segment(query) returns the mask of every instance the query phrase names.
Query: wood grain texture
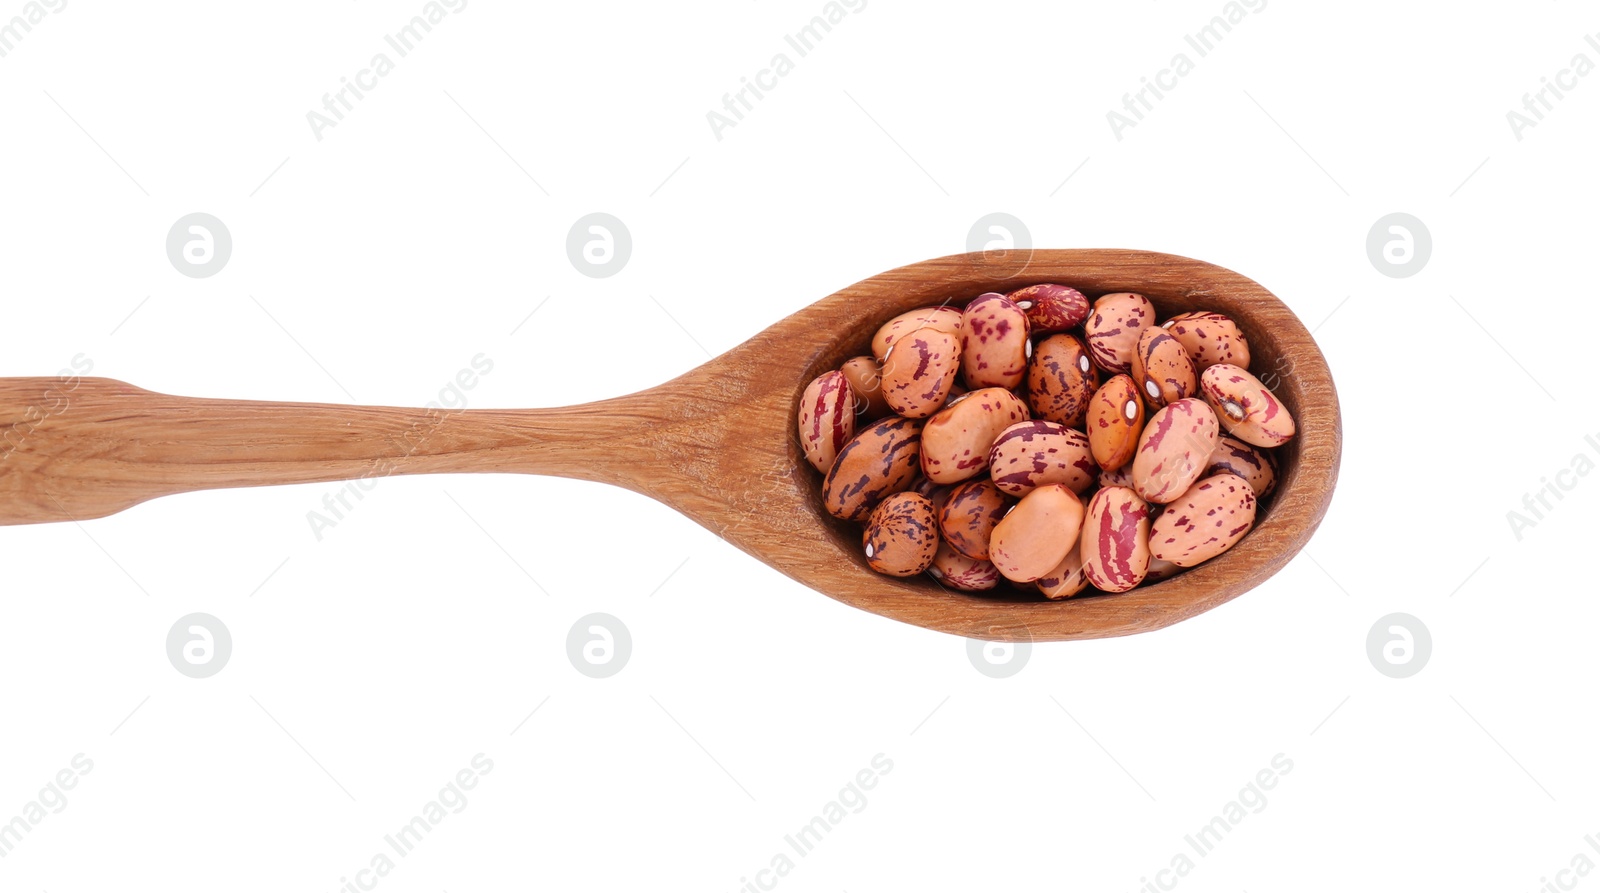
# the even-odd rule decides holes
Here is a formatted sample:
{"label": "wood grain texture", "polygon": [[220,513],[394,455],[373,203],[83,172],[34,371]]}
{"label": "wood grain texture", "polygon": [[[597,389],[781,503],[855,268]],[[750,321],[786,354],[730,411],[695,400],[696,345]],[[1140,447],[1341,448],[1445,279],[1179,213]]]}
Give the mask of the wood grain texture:
{"label": "wood grain texture", "polygon": [[[1338,475],[1341,441],[1339,403],[1326,362],[1304,326],[1283,303],[1250,279],[1211,264],[1164,254],[1122,250],[1035,250],[956,255],[891,270],[850,286],[791,316],[700,368],[648,392],[562,409],[451,411],[196,399],[157,394],[109,379],[0,379],[0,525],[86,519],[108,515],[162,495],[202,489],[345,480],[385,475],[448,472],[515,472],[564,476],[622,486],[663,502],[799,582],[855,607],[927,628],[991,640],[1040,641],[1117,636],[1162,628],[1228,601],[1273,575],[1306,543],[1326,510]],[[926,576],[902,580],[872,573],[860,552],[858,527],[832,519],[820,507],[820,476],[802,458],[794,422],[801,393],[813,378],[864,352],[879,324],[902,311],[1041,282],[1068,283],[1091,295],[1136,290],[1152,299],[1162,318],[1187,310],[1213,309],[1236,319],[1250,340],[1255,374],[1267,381],[1299,420],[1299,435],[1278,453],[1281,483],[1252,531],[1228,553],[1174,579],[1127,593],[1054,602],[1024,600],[1019,592],[990,597],[950,592]]]}

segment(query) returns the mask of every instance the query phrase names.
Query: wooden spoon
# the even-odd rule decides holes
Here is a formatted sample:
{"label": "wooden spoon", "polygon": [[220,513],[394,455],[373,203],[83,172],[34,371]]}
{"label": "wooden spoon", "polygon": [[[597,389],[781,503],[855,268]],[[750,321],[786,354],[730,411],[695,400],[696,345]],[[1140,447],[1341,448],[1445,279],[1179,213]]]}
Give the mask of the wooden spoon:
{"label": "wooden spoon", "polygon": [[[0,378],[0,525],[76,520],[106,516],[159,496],[202,489],[347,480],[395,474],[513,472],[562,476],[622,486],[667,504],[774,568],[827,595],[862,609],[927,628],[994,641],[1042,641],[1118,636],[1166,627],[1228,601],[1273,575],[1307,542],[1327,508],[1337,476],[1341,446],[1340,409],[1326,362],[1304,326],[1284,304],[1252,280],[1204,262],[1163,254],[1124,250],[1027,250],[957,255],[913,264],[868,278],[788,317],[740,346],[672,382],[629,396],[568,408],[458,411],[183,398],[100,378]],[[951,592],[928,577],[894,580],[866,568],[858,527],[831,518],[820,506],[820,476],[802,459],[794,423],[801,392],[813,378],[863,353],[880,324],[902,311],[1041,282],[1067,283],[1089,294],[1136,290],[1153,300],[1161,317],[1205,308],[1230,315],[1247,334],[1256,371],[1297,416],[1298,436],[1278,452],[1281,483],[1253,531],[1225,555],[1168,581],[1122,594],[1049,602],[1003,587],[988,597]]]}

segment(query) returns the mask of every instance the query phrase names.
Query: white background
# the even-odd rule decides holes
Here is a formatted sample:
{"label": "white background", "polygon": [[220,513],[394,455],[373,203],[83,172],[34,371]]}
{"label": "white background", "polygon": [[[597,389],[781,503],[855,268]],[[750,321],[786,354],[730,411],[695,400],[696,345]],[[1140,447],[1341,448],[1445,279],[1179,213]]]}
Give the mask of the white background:
{"label": "white background", "polygon": [[[11,818],[81,752],[95,767],[0,863],[0,890],[338,890],[478,752],[495,768],[376,890],[738,890],[880,752],[894,768],[777,887],[785,891],[1015,889],[1136,890],[1187,851],[1194,871],[1160,878],[1182,890],[1538,889],[1547,879],[1600,890],[1600,876],[1559,875],[1600,831],[1600,769],[1593,758],[1596,474],[1585,477],[1518,540],[1505,516],[1600,438],[1591,380],[1597,76],[1588,76],[1518,141],[1505,115],[1587,46],[1600,21],[1578,4],[1266,4],[1201,59],[1183,41],[1225,7],[1220,0],[1115,4],[893,3],[858,6],[720,141],[705,118],[823,8],[818,0],[733,0],[704,4],[470,4],[444,21],[320,142],[305,119],[423,3],[117,4],[72,0],[0,59],[0,265],[6,335],[0,375],[51,375],[82,353],[98,374],[189,396],[423,405],[481,352],[494,366],[468,394],[473,407],[551,406],[622,394],[672,378],[824,295],[878,271],[959,250],[982,214],[1013,213],[1040,247],[1138,247],[1203,258],[1259,280],[1315,328],[1339,385],[1346,435],[1342,478],[1326,522],[1305,551],[1266,585],[1193,621],[1137,638],[1034,646],[1021,672],[1001,680],[977,672],[962,641],[857,612],[791,582],[673,513],[625,491],[536,477],[387,478],[319,543],[305,519],[332,485],[204,493],[162,499],[108,519],[0,531],[0,822]],[[216,215],[232,230],[232,260],[213,278],[180,277],[163,252],[168,227],[194,210]],[[232,660],[208,680],[180,676],[163,650],[169,626],[194,610],[216,614],[233,633]],[[1395,210],[1418,216],[1433,234],[1432,259],[1411,279],[1380,276],[1364,248],[1373,221]],[[582,277],[565,255],[567,228],[593,210],[625,221],[635,249],[613,278]],[[1392,680],[1368,662],[1367,631],[1390,612],[1412,613],[1432,631],[1432,658],[1417,676]],[[608,680],[576,673],[564,645],[575,619],[602,610],[632,630],[632,660]],[[1294,767],[1207,857],[1184,844],[1281,752]],[[1183,51],[1195,69],[1119,141],[1105,114]]]}

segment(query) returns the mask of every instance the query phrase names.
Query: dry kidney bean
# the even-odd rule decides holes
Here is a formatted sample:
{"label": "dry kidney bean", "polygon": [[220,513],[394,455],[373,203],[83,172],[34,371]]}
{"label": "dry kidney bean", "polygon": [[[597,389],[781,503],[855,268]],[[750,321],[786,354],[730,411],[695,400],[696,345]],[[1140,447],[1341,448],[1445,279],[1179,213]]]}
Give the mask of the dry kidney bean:
{"label": "dry kidney bean", "polygon": [[1247,340],[1234,321],[1222,314],[1204,311],[1195,311],[1178,315],[1162,324],[1184,347],[1197,370],[1201,372],[1213,365],[1225,363],[1247,368],[1250,363],[1250,353]]}
{"label": "dry kidney bean", "polygon": [[869,351],[807,384],[795,413],[800,448],[808,463],[824,472],[821,498],[828,514],[864,525],[862,544],[868,567],[891,576],[927,573],[950,592],[986,594],[1004,583],[1025,598],[1064,599],[1091,591],[1116,593],[1165,580],[1224,552],[1247,534],[1278,481],[1274,448],[1292,438],[1296,425],[1287,407],[1249,371],[1250,349],[1240,327],[1221,313],[1184,312],[1155,327],[1155,307],[1141,294],[1105,294],[1092,303],[1070,286],[1049,283],[981,295],[964,305],[923,308],[899,315],[876,330]]}
{"label": "dry kidney bean", "polygon": [[989,463],[992,479],[1004,494],[1020,498],[1040,486],[1063,482],[1080,494],[1094,484],[1099,471],[1092,458],[1088,437],[1081,431],[1048,420],[1032,420],[1012,425],[1001,432],[990,451]]}
{"label": "dry kidney bean", "polygon": [[933,563],[939,544],[932,505],[925,497],[910,492],[902,492],[887,497],[871,512],[863,536],[863,548],[869,565],[874,570],[887,575],[904,577],[922,573]]}
{"label": "dry kidney bean", "polygon": [[933,328],[922,328],[896,340],[882,366],[882,390],[886,403],[897,413],[907,418],[920,419],[931,416],[945,405],[959,369],[961,357],[960,342],[956,336]]}
{"label": "dry kidney bean", "polygon": [[1090,311],[1090,304],[1086,297],[1076,289],[1056,284],[1040,284],[1026,287],[1012,292],[1007,296],[1025,312],[1033,334],[1062,332],[1080,325],[1087,317]]}
{"label": "dry kidney bean", "polygon": [[845,520],[863,521],[883,498],[907,489],[915,482],[920,458],[919,424],[914,420],[895,418],[878,422],[856,435],[839,453],[823,482],[823,502],[830,514]]}
{"label": "dry kidney bean", "polygon": [[1183,345],[1161,327],[1149,327],[1142,331],[1136,345],[1132,362],[1132,375],[1147,405],[1153,410],[1190,396],[1196,392],[1198,381],[1196,370]]}
{"label": "dry kidney bean", "polygon": [[1117,293],[1106,295],[1097,300],[1084,324],[1087,346],[1095,363],[1108,372],[1115,374],[1125,374],[1131,371],[1133,352],[1142,329],[1154,324],[1155,314],[1153,305],[1142,295],[1131,293]]}
{"label": "dry kidney bean", "polygon": [[1077,494],[1064,484],[1054,484],[1038,488],[1022,499],[994,528],[990,544],[990,559],[1005,577],[1016,582],[1034,582],[1061,564],[1077,539],[1084,514],[1083,505]]}
{"label": "dry kidney bean", "polygon": [[1153,556],[1183,567],[1191,567],[1226,551],[1247,533],[1254,523],[1257,503],[1254,493],[1245,479],[1229,473],[1222,473],[1199,480],[1165,509],[1150,531],[1150,549]]}
{"label": "dry kidney bean", "polygon": [[882,326],[875,335],[871,344],[872,356],[881,362],[888,354],[894,342],[900,337],[923,328],[934,328],[957,336],[961,336],[962,314],[961,309],[941,306],[921,308],[899,315]]}
{"label": "dry kidney bean", "polygon": [[1295,423],[1290,413],[1262,383],[1245,369],[1229,364],[1218,364],[1207,368],[1200,378],[1201,393],[1214,410],[1223,428],[1236,438],[1257,447],[1274,447],[1286,442],[1295,434]]}
{"label": "dry kidney bean", "polygon": [[962,370],[968,386],[976,388],[997,387],[1011,389],[1020,385],[1026,372],[1030,342],[1027,316],[1013,301],[998,293],[987,293],[972,301],[962,313],[963,362]]}
{"label": "dry kidney bean", "polygon": [[975,560],[990,560],[990,539],[993,530],[1010,506],[1005,496],[991,479],[981,478],[967,481],[953,488],[938,515],[938,525],[945,542],[962,555]]}
{"label": "dry kidney bean", "polygon": [[1134,489],[1148,502],[1164,504],[1185,491],[1207,468],[1219,440],[1219,426],[1215,415],[1202,400],[1187,397],[1167,406],[1154,414],[1141,436],[1132,467]]}
{"label": "dry kidney bean", "polygon": [[1093,456],[1102,469],[1109,470],[1120,467],[1132,458],[1144,425],[1144,405],[1138,394],[1133,380],[1128,375],[1116,375],[1099,388],[1091,399],[1086,416],[1086,426]]}
{"label": "dry kidney bean", "polygon": [[1049,336],[1039,343],[1029,364],[1028,377],[1028,402],[1035,416],[1075,428],[1082,424],[1090,399],[1099,386],[1099,372],[1090,359],[1087,350],[1075,335],[1062,333]]}
{"label": "dry kidney bean", "polygon": [[1026,405],[1013,393],[1002,388],[984,388],[965,395],[929,419],[923,430],[921,450],[923,474],[930,480],[942,484],[953,484],[980,475],[987,469],[990,450],[995,440],[1004,429],[1029,417]]}
{"label": "dry kidney bean", "polygon": [[808,461],[820,471],[825,472],[830,468],[839,452],[854,435],[856,419],[854,397],[843,372],[834,371],[825,374],[812,381],[803,394],[798,416],[802,450]]}
{"label": "dry kidney bean", "polygon": [[1145,578],[1151,556],[1149,541],[1149,507],[1132,489],[1113,487],[1098,491],[1090,501],[1082,525],[1080,549],[1083,559],[1083,570],[1091,585],[1106,592],[1123,592],[1135,587]]}

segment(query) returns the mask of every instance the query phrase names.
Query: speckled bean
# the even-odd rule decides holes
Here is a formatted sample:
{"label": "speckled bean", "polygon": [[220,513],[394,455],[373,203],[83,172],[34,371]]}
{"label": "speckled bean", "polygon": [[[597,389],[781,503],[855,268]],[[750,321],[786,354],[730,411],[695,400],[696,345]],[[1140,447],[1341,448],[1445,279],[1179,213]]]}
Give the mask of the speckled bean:
{"label": "speckled bean", "polygon": [[1090,313],[1090,301],[1076,289],[1057,284],[1037,284],[1013,291],[1007,296],[1024,311],[1029,321],[1031,333],[1035,335],[1065,331],[1082,323]]}
{"label": "speckled bean", "polygon": [[1054,600],[1069,598],[1082,592],[1089,586],[1087,577],[1084,573],[1079,540],[1075,541],[1065,559],[1049,572],[1038,580],[1036,584],[1039,590],[1046,598]]}
{"label": "speckled bean", "polygon": [[1142,295],[1131,293],[1106,294],[1097,300],[1084,324],[1087,346],[1094,361],[1099,367],[1113,374],[1126,374],[1131,371],[1133,352],[1143,328],[1156,324],[1154,306]]}
{"label": "speckled bean", "polygon": [[863,534],[863,547],[868,564],[874,570],[890,576],[905,577],[922,573],[932,565],[939,543],[931,502],[915,493],[903,492],[885,498],[870,515]]}
{"label": "speckled bean", "polygon": [[871,345],[872,355],[881,362],[888,353],[895,340],[902,336],[923,328],[934,328],[957,336],[961,336],[962,312],[959,308],[940,306],[922,308],[904,313],[892,319],[881,327],[874,336]]}
{"label": "speckled bean", "polygon": [[1040,486],[1063,482],[1079,494],[1094,485],[1099,470],[1093,460],[1087,436],[1081,431],[1047,420],[1031,420],[1013,425],[1001,432],[990,451],[990,472],[997,487],[1007,495],[1020,498]]}
{"label": "speckled bean", "polygon": [[1198,378],[1196,370],[1183,345],[1163,328],[1151,326],[1141,332],[1134,351],[1131,374],[1139,388],[1147,406],[1154,410],[1193,395],[1197,392]]}
{"label": "speckled bean", "polygon": [[998,570],[991,562],[974,560],[961,554],[942,542],[928,571],[929,575],[946,587],[959,591],[974,592],[993,590],[1002,578]]}
{"label": "speckled bean", "polygon": [[842,449],[824,480],[823,500],[826,510],[834,516],[845,520],[864,521],[883,498],[908,489],[916,481],[920,456],[919,438],[920,426],[915,420],[892,418],[875,423],[859,433]]}
{"label": "speckled bean", "polygon": [[998,387],[1012,389],[1021,384],[1027,371],[1028,353],[1031,347],[1027,316],[1014,302],[1000,293],[987,293],[971,301],[962,314],[963,355],[962,369],[967,386],[973,388]]}
{"label": "speckled bean", "polygon": [[881,367],[877,360],[869,356],[860,356],[847,361],[840,368],[850,385],[856,401],[856,412],[858,424],[876,421],[893,413],[883,396]]}
{"label": "speckled bean", "polygon": [[1133,456],[1144,425],[1144,405],[1138,394],[1133,380],[1127,375],[1116,375],[1099,388],[1090,400],[1085,422],[1093,456],[1102,469],[1111,470],[1126,464]]}
{"label": "speckled bean", "polygon": [[1211,457],[1205,476],[1226,472],[1238,475],[1249,483],[1258,500],[1265,500],[1275,489],[1277,481],[1277,471],[1276,460],[1270,451],[1257,448],[1235,438],[1225,436],[1221,438]]}
{"label": "speckled bean", "polygon": [[1201,479],[1170,504],[1153,525],[1150,536],[1151,555],[1182,567],[1192,567],[1225,551],[1244,537],[1254,523],[1257,504],[1256,496],[1244,478],[1227,472]]}
{"label": "speckled bean", "polygon": [[1168,405],[1154,414],[1142,433],[1133,461],[1132,475],[1136,492],[1148,502],[1163,504],[1180,495],[1205,472],[1219,440],[1218,420],[1208,405],[1198,398],[1185,398]]}
{"label": "speckled bean", "polygon": [[1049,336],[1037,345],[1029,364],[1027,388],[1027,398],[1035,416],[1072,427],[1081,426],[1090,400],[1099,385],[1099,370],[1090,359],[1087,350],[1076,336],[1064,333]]}
{"label": "speckled bean", "polygon": [[990,560],[990,539],[994,528],[1012,504],[990,478],[980,478],[967,481],[954,487],[938,516],[938,525],[945,542],[958,552],[974,560]]}
{"label": "speckled bean", "polygon": [[1019,583],[1035,582],[1061,564],[1077,539],[1083,519],[1083,506],[1077,494],[1064,484],[1053,484],[1036,489],[1023,498],[996,526],[990,539],[990,559],[1005,577]]}
{"label": "speckled bean", "polygon": [[1247,340],[1235,322],[1223,314],[1207,311],[1191,311],[1176,316],[1162,324],[1184,347],[1197,370],[1201,373],[1214,364],[1225,363],[1248,369],[1250,362],[1250,352]]}
{"label": "speckled bean", "polygon": [[882,389],[885,400],[896,413],[908,418],[921,419],[931,416],[945,405],[960,367],[961,356],[960,341],[955,335],[932,328],[923,328],[897,339],[882,365]]}
{"label": "speckled bean", "polygon": [[1216,364],[1205,370],[1200,379],[1201,393],[1214,410],[1224,430],[1238,439],[1257,447],[1274,447],[1287,442],[1295,433],[1295,422],[1288,409],[1257,379],[1243,368],[1229,364]]}
{"label": "speckled bean", "polygon": [[954,484],[982,474],[987,468],[990,448],[1001,432],[1011,425],[1029,418],[1027,407],[1014,393],[1002,388],[984,388],[965,395],[930,418],[923,430],[921,449],[922,472],[929,480],[939,484]]}
{"label": "speckled bean", "polygon": [[825,473],[830,469],[839,452],[854,435],[856,422],[854,399],[847,380],[841,372],[835,371],[824,374],[810,383],[803,393],[798,414],[798,429],[803,453],[812,466]]}
{"label": "speckled bean", "polygon": [[1133,489],[1112,487],[1098,491],[1091,500],[1083,520],[1080,546],[1084,572],[1092,586],[1106,592],[1125,592],[1137,586],[1146,576],[1151,555],[1149,544],[1149,506]]}

